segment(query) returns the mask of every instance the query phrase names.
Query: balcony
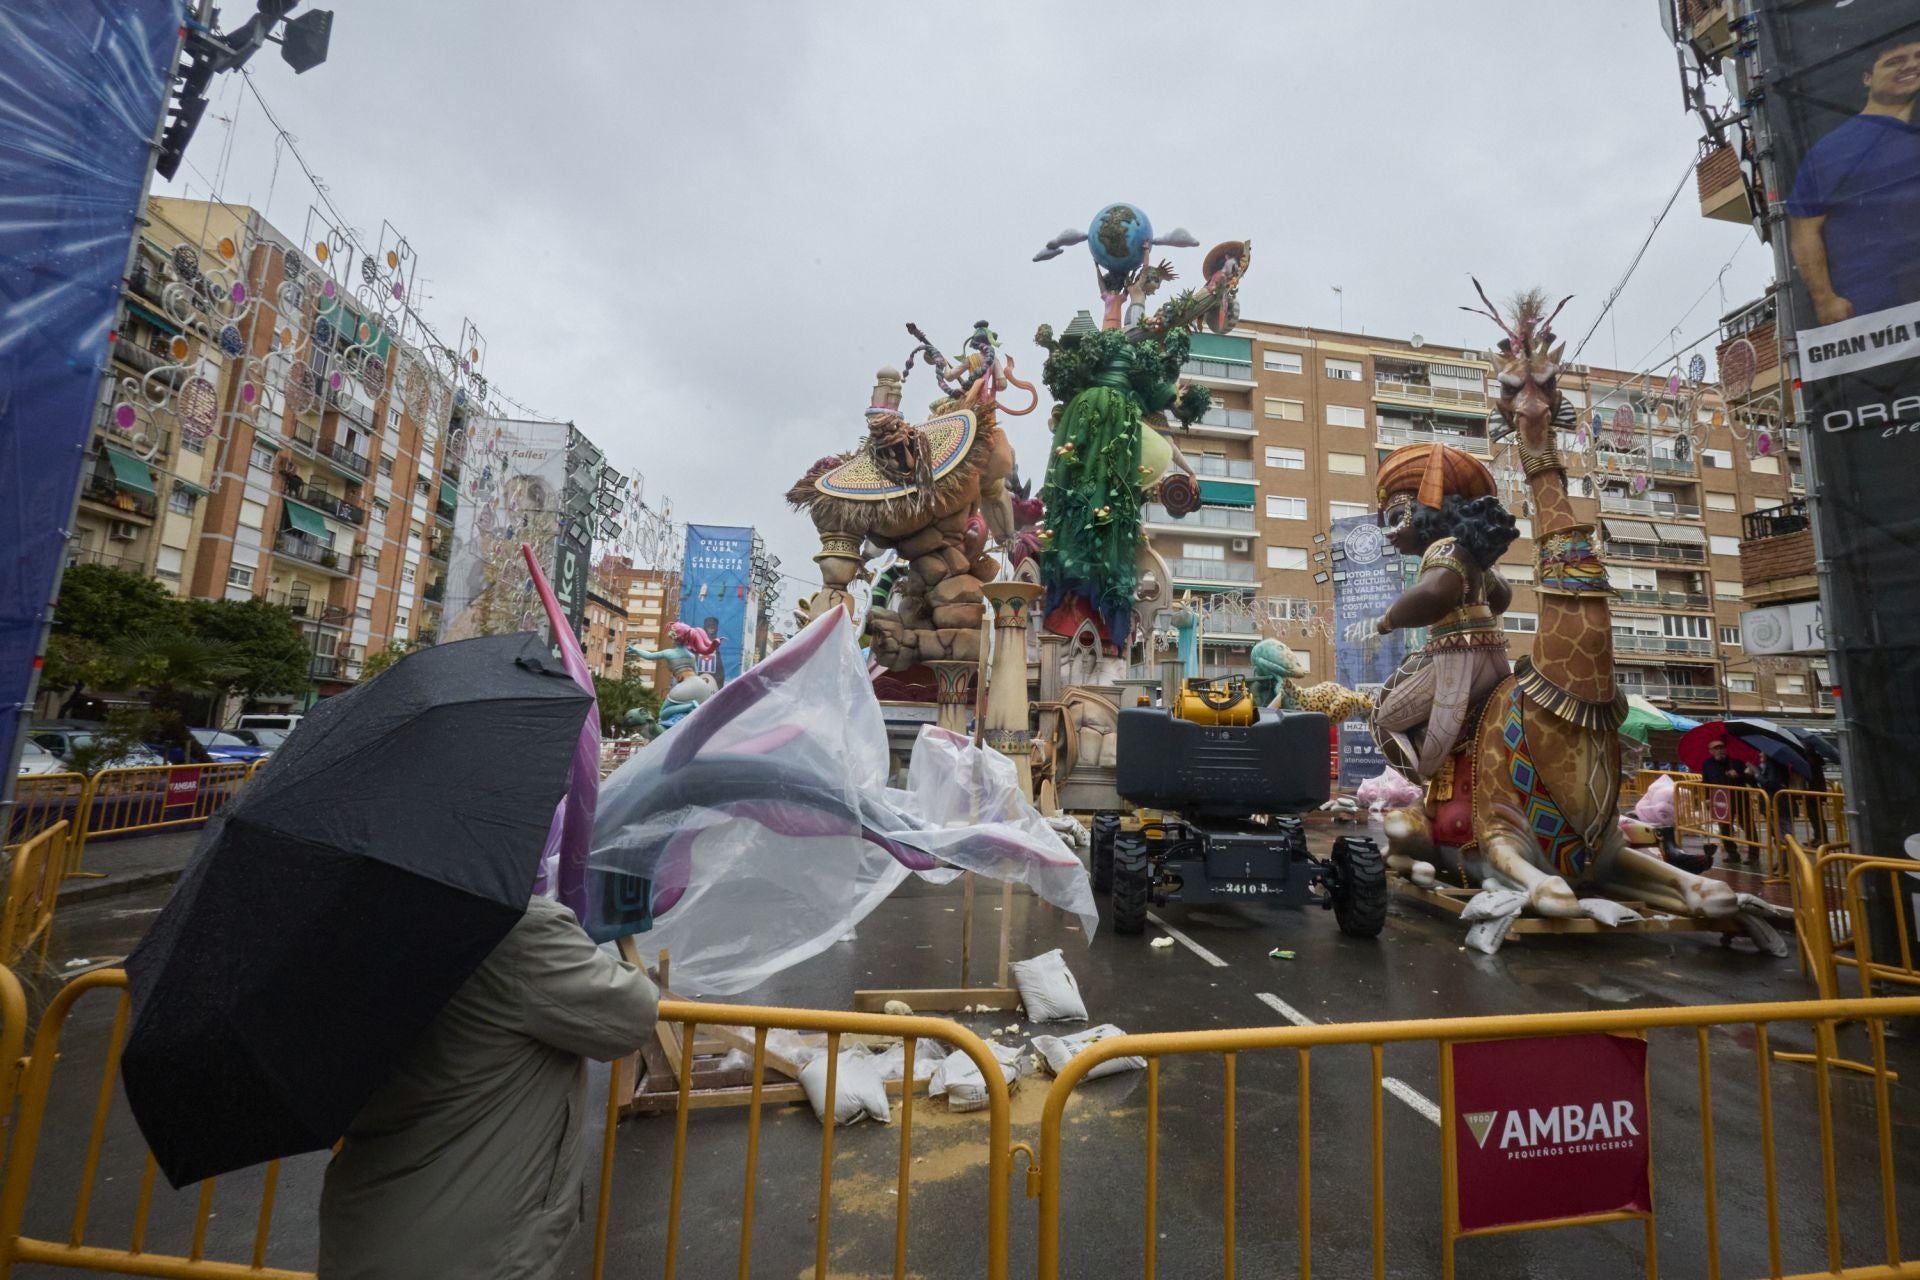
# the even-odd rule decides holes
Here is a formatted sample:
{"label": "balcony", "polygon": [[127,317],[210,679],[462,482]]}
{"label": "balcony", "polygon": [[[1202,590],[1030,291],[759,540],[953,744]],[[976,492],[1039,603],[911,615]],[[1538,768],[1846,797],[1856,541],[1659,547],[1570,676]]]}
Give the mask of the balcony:
{"label": "balcony", "polygon": [[1620,602],[1653,605],[1681,609],[1706,610],[1711,608],[1712,600],[1707,593],[1664,589],[1616,588],[1616,597]]}
{"label": "balcony", "polygon": [[1174,517],[1162,504],[1150,503],[1143,508],[1142,519],[1144,525],[1170,528],[1183,532],[1214,532],[1250,535],[1255,527],[1254,513],[1250,508],[1203,507],[1183,517]]}
{"label": "balcony", "polygon": [[113,509],[119,515],[136,517],[151,521],[157,514],[157,499],[152,495],[139,493],[120,487],[110,472],[88,474],[83,492],[84,500]]}
{"label": "balcony", "polygon": [[1255,568],[1252,562],[1179,558],[1172,558],[1167,561],[1171,574],[1178,581],[1236,584],[1251,584],[1258,580]]}
{"label": "balcony", "polygon": [[373,405],[354,391],[348,390],[356,385],[351,378],[343,378],[341,387],[327,389],[326,400],[328,408],[337,411],[363,428],[370,428],[373,414]]}
{"label": "balcony", "polygon": [[303,480],[296,473],[282,472],[282,490],[290,497],[320,509],[329,515],[351,524],[364,526],[367,514],[365,509],[341,496],[332,495],[325,488]]}
{"label": "balcony", "polygon": [[422,592],[422,599],[428,602],[437,604],[443,602],[445,593],[445,579],[439,579],[427,585]]}
{"label": "balcony", "polygon": [[1396,424],[1383,421],[1376,427],[1376,446],[1382,448],[1394,448],[1405,444],[1437,441],[1483,457],[1491,456],[1491,445],[1487,437]]}
{"label": "balcony", "polygon": [[1705,564],[1708,550],[1702,546],[1665,543],[1649,543],[1609,540],[1604,543],[1603,556],[1607,559],[1636,561],[1675,562]]}
{"label": "balcony", "polygon": [[451,525],[455,517],[456,508],[454,504],[440,501],[435,504],[435,512],[436,518]]}
{"label": "balcony", "polygon": [[1726,0],[1677,0],[1677,32],[1689,42],[1704,62],[1723,56],[1734,48],[1735,42],[1730,21],[1730,7]]}
{"label": "balcony", "polygon": [[1665,701],[1678,706],[1715,707],[1724,705],[1722,692],[1717,685],[1678,684],[1665,682],[1644,681],[1637,684],[1623,681],[1620,686],[1630,693],[1637,693],[1655,702]]}
{"label": "balcony", "polygon": [[1810,523],[1804,500],[1797,500],[1777,507],[1745,514],[1742,518],[1742,539],[1752,541],[1785,536],[1810,529]]}
{"label": "balcony", "polygon": [[1461,411],[1483,416],[1488,412],[1489,402],[1486,393],[1376,377],[1374,383],[1374,399],[1409,402],[1418,404],[1450,407]]}
{"label": "balcony", "polygon": [[1687,518],[1699,519],[1702,509],[1696,505],[1619,495],[1603,491],[1599,498],[1601,512],[1628,515],[1642,515],[1660,519]]}
{"label": "balcony", "polygon": [[1255,376],[1251,363],[1201,358],[1192,358],[1181,366],[1181,376],[1203,381],[1223,382],[1241,386],[1251,386],[1255,384]]}
{"label": "balcony", "polygon": [[1708,150],[1696,164],[1696,183],[1702,217],[1744,224],[1752,221],[1752,211],[1738,155],[1731,146],[1722,145]]}
{"label": "balcony", "polygon": [[437,539],[428,546],[427,555],[430,560],[443,565],[448,562],[450,551],[450,539]]}
{"label": "balcony", "polygon": [[333,548],[308,535],[292,530],[283,530],[275,537],[275,554],[293,558],[339,576],[347,576],[351,571],[351,557],[342,555]]}
{"label": "balcony", "polygon": [[371,462],[368,456],[356,453],[342,444],[334,441],[324,441],[319,444],[318,449],[319,454],[330,463],[359,479],[364,479],[370,474]]}
{"label": "balcony", "polygon": [[1221,478],[1251,481],[1255,479],[1255,465],[1251,459],[1230,459],[1213,457],[1206,455],[1193,455],[1188,459],[1197,475],[1202,477]]}
{"label": "balcony", "polygon": [[1210,409],[1186,429],[1191,433],[1239,438],[1251,438],[1257,431],[1252,411],[1245,409],[1232,409],[1217,405]]}
{"label": "balcony", "polygon": [[1771,509],[1742,516],[1742,539],[1739,545],[1742,584],[1746,587],[1747,601],[1754,604],[1812,598],[1817,592],[1816,566],[1813,536],[1804,501],[1796,501]]}
{"label": "balcony", "polygon": [[1640,454],[1627,454],[1601,447],[1597,453],[1597,471],[1625,475],[1645,471],[1661,474],[1693,476],[1697,474],[1697,461],[1693,458],[1681,459],[1668,456]]}
{"label": "balcony", "polygon": [[1613,646],[1616,653],[1712,656],[1715,644],[1711,639],[1625,633],[1616,631],[1613,636]]}
{"label": "balcony", "polygon": [[144,376],[173,365],[171,372],[162,379],[176,388],[180,387],[186,373],[174,364],[170,357],[142,347],[125,337],[115,337],[112,348],[113,359]]}
{"label": "balcony", "polygon": [[313,678],[334,680],[342,678],[346,664],[344,659],[337,656],[314,655],[310,662],[310,674]]}

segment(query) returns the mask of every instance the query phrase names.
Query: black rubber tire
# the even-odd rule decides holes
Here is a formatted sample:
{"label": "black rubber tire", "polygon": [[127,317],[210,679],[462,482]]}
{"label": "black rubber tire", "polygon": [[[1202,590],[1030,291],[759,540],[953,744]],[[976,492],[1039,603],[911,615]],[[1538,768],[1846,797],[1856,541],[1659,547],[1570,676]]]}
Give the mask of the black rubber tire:
{"label": "black rubber tire", "polygon": [[1096,893],[1110,893],[1113,881],[1114,842],[1119,830],[1120,820],[1116,814],[1102,813],[1094,816],[1091,823],[1090,864],[1092,887]]}
{"label": "black rubber tire", "polygon": [[1381,934],[1387,917],[1389,892],[1384,856],[1371,840],[1359,837],[1341,837],[1334,842],[1332,860],[1337,876],[1334,898],[1334,912],[1340,932],[1354,937],[1373,938]]}
{"label": "black rubber tire", "polygon": [[1114,840],[1111,903],[1113,926],[1116,934],[1127,936],[1139,935],[1144,932],[1151,888],[1151,871],[1144,837],[1134,834],[1118,834]]}

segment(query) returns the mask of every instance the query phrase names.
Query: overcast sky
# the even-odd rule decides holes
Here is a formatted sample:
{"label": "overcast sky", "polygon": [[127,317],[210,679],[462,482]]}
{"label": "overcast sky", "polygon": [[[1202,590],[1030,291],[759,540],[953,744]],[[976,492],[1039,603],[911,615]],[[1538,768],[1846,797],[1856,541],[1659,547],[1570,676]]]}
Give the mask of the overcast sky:
{"label": "overcast sky", "polygon": [[[1049,237],[1117,199],[1138,203],[1161,230],[1185,225],[1203,244],[1249,237],[1256,255],[1241,297],[1247,317],[1334,327],[1343,287],[1346,327],[1473,348],[1489,345],[1491,325],[1463,312],[1473,272],[1499,297],[1530,283],[1576,296],[1558,327],[1576,339],[1589,327],[1698,145],[1652,0],[1579,5],[1284,3],[697,3],[337,0],[330,61],[298,79],[269,51],[252,62],[255,83],[369,245],[387,219],[418,251],[427,317],[450,340],[469,316],[489,339],[488,373],[504,392],[547,415],[574,421],[686,520],[760,526],[789,574],[814,581],[812,527],[779,497],[812,460],[856,443],[875,368],[905,359],[911,319],[951,353],[977,319],[991,320],[1026,378],[1040,372],[1032,331],[1098,305],[1083,248],[1038,265],[1029,260]],[[1769,257],[1746,227],[1700,219],[1691,180],[1585,359],[1637,369],[1711,329],[1724,299],[1731,306],[1759,294]],[[264,120],[227,76],[169,193],[205,196],[213,182],[299,238],[314,194]],[[1043,470],[1043,412],[1013,429],[1025,473]],[[1177,271],[1195,277],[1203,250],[1170,250]],[[916,370],[907,403],[932,399],[932,380]]]}

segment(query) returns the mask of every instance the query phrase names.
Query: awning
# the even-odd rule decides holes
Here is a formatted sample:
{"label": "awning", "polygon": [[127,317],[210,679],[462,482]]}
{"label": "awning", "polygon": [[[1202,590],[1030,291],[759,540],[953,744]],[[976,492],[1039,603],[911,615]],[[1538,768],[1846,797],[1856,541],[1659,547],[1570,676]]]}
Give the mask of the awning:
{"label": "awning", "polygon": [[1655,522],[1653,526],[1661,541],[1672,544],[1693,545],[1706,545],[1707,537],[1701,529],[1695,526],[1671,524]]}
{"label": "awning", "polygon": [[120,488],[152,497],[157,497],[153,475],[146,463],[130,454],[124,452],[109,445],[105,449],[116,483]]}
{"label": "awning", "polygon": [[166,333],[177,335],[182,332],[180,326],[175,322],[132,300],[128,300],[127,305],[130,312]]}
{"label": "awning", "polygon": [[186,492],[200,498],[208,496],[209,490],[184,479],[174,478],[172,482],[174,490]]}
{"label": "awning", "polygon": [[1194,359],[1210,359],[1252,365],[1252,344],[1249,338],[1203,333],[1193,333],[1189,339],[1190,357]]}
{"label": "awning", "polygon": [[1255,482],[1209,479],[1202,478],[1197,486],[1202,504],[1248,508],[1253,507],[1256,494]]}
{"label": "awning", "polygon": [[288,498],[284,503],[284,509],[290,527],[300,532],[319,538],[326,539],[332,537],[320,512]]}
{"label": "awning", "polygon": [[[458,488],[451,482],[443,479],[440,494],[441,501],[449,505],[458,505]],[[1204,483],[1202,483],[1202,492],[1204,497]]]}
{"label": "awning", "polygon": [[1646,522],[1608,517],[1601,521],[1608,539],[1654,544],[1661,541],[1653,525]]}

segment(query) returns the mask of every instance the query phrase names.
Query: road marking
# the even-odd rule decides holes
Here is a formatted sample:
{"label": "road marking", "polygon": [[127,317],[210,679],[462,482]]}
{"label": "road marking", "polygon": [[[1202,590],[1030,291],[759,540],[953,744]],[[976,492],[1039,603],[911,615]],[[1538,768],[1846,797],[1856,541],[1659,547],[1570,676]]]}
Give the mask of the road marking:
{"label": "road marking", "polygon": [[1382,1085],[1385,1090],[1408,1105],[1436,1126],[1441,1125],[1441,1114],[1438,1105],[1399,1079],[1391,1077],[1383,1077]]}
{"label": "road marking", "polygon": [[[1405,1103],[1436,1126],[1442,1122],[1438,1105],[1396,1077],[1383,1077],[1382,1086],[1385,1091]],[[1274,994],[1265,992],[1256,993],[1256,998],[1273,1009],[1289,1022],[1297,1026],[1315,1025],[1314,1021]]]}
{"label": "road marking", "polygon": [[1278,1012],[1288,1021],[1297,1026],[1306,1026],[1315,1025],[1312,1020],[1272,993],[1261,992],[1256,994],[1258,999]]}
{"label": "road marking", "polygon": [[1214,967],[1228,967],[1228,963],[1212,951],[1199,944],[1184,933],[1168,924],[1155,914],[1149,912],[1146,917],[1150,922]]}

